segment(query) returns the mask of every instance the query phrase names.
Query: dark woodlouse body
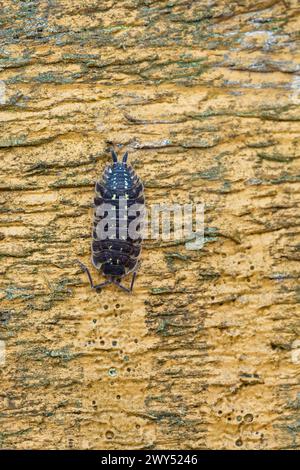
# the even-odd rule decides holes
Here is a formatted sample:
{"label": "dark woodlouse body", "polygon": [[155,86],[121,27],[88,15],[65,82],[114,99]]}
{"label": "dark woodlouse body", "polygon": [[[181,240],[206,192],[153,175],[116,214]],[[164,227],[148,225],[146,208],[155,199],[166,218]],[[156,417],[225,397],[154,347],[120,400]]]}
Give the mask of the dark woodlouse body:
{"label": "dark woodlouse body", "polygon": [[[96,269],[101,270],[106,279],[102,284],[94,285],[88,268],[80,262],[81,267],[86,271],[92,288],[98,289],[110,283],[116,284],[124,290],[131,292],[137,271],[141,249],[142,237],[141,232],[142,226],[141,222],[142,212],[145,203],[143,184],[131,166],[127,164],[128,152],[125,153],[121,162],[119,162],[116,153],[112,151],[113,164],[107,166],[100,180],[96,181],[96,196],[94,200],[94,216],[92,250],[92,262]],[[130,288],[123,286],[120,280],[132,272],[132,279]],[[133,237],[130,227],[130,225],[135,229]],[[107,228],[105,232],[102,227]]]}

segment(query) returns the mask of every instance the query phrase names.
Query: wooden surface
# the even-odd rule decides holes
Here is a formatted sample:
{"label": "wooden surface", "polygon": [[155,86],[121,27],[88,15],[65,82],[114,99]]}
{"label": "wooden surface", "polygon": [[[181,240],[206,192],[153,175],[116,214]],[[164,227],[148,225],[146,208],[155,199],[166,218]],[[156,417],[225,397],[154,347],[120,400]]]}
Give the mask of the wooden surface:
{"label": "wooden surface", "polygon": [[[0,444],[2,448],[31,449],[168,449],[299,449],[300,410],[299,379],[300,350],[299,327],[299,184],[299,6],[296,1],[248,0],[234,2],[220,1],[81,0],[47,1],[2,1],[0,12],[0,85],[1,157],[0,230],[1,284],[0,338],[2,342],[0,413]],[[200,251],[187,251],[184,246],[147,240],[143,249],[142,266],[132,297],[112,286],[97,294],[90,290],[86,278],[73,261],[78,258],[89,264],[94,183],[108,160],[110,143],[130,151],[130,159],[145,183],[147,202],[205,202],[205,247]]]}

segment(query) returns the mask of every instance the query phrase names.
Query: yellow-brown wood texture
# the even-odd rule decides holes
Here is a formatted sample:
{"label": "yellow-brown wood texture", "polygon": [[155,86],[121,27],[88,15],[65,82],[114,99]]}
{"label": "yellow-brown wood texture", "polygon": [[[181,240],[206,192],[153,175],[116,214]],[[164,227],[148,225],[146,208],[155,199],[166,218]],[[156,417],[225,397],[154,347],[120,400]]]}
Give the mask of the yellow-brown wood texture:
{"label": "yellow-brown wood texture", "polygon": [[[3,1],[0,12],[0,50],[1,190],[0,194],[1,312],[1,352],[0,440],[1,448],[34,449],[293,449],[299,447],[300,415],[299,375],[300,353],[299,326],[299,194],[300,190],[299,153],[299,4],[293,0],[190,1],[186,0],[111,0]],[[94,182],[109,160],[108,148],[112,145],[129,151],[131,162],[145,183],[147,202],[205,202],[205,248],[188,252],[183,244],[145,240],[141,270],[131,297],[112,286],[95,294],[74,259],[90,264],[90,241]],[[92,270],[95,279],[102,279]]]}

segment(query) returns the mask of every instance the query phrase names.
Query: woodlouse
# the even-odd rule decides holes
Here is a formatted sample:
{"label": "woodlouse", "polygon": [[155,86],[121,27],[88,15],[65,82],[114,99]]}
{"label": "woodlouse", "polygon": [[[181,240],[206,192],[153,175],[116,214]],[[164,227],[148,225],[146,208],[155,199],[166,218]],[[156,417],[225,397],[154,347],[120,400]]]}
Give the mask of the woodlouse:
{"label": "woodlouse", "polygon": [[[107,277],[105,281],[95,286],[89,270],[83,263],[77,261],[87,274],[92,289],[99,289],[110,283],[115,284],[127,292],[131,292],[133,287],[139,264],[139,256],[141,251],[142,235],[142,222],[144,203],[144,191],[143,184],[131,166],[127,164],[128,151],[124,155],[120,163],[116,154],[112,149],[113,163],[105,168],[101,179],[96,182],[96,196],[94,200],[94,216],[92,250],[92,264]],[[132,272],[132,277],[130,289],[121,284],[121,279]]]}

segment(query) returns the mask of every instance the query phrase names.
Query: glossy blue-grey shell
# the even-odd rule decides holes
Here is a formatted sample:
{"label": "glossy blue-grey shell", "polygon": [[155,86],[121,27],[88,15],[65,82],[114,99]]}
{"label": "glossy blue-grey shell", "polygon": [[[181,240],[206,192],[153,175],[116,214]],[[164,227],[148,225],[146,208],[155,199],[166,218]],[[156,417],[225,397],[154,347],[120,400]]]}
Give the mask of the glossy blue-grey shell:
{"label": "glossy blue-grey shell", "polygon": [[[144,205],[144,190],[143,185],[140,179],[136,174],[131,165],[127,165],[127,153],[121,162],[114,161],[113,164],[107,166],[104,171],[101,179],[96,182],[96,195],[94,201],[95,208],[92,247],[92,263],[97,269],[102,270],[103,274],[107,276],[120,278],[137,269],[138,260],[141,250],[142,234],[133,240],[128,235],[124,238],[119,238],[120,214],[120,198],[126,199],[127,206],[127,210],[134,204]],[[113,205],[116,211],[116,229],[117,237],[114,239],[98,239],[96,228],[101,219],[98,208],[107,203]],[[126,218],[127,227],[134,218],[127,213]]]}

